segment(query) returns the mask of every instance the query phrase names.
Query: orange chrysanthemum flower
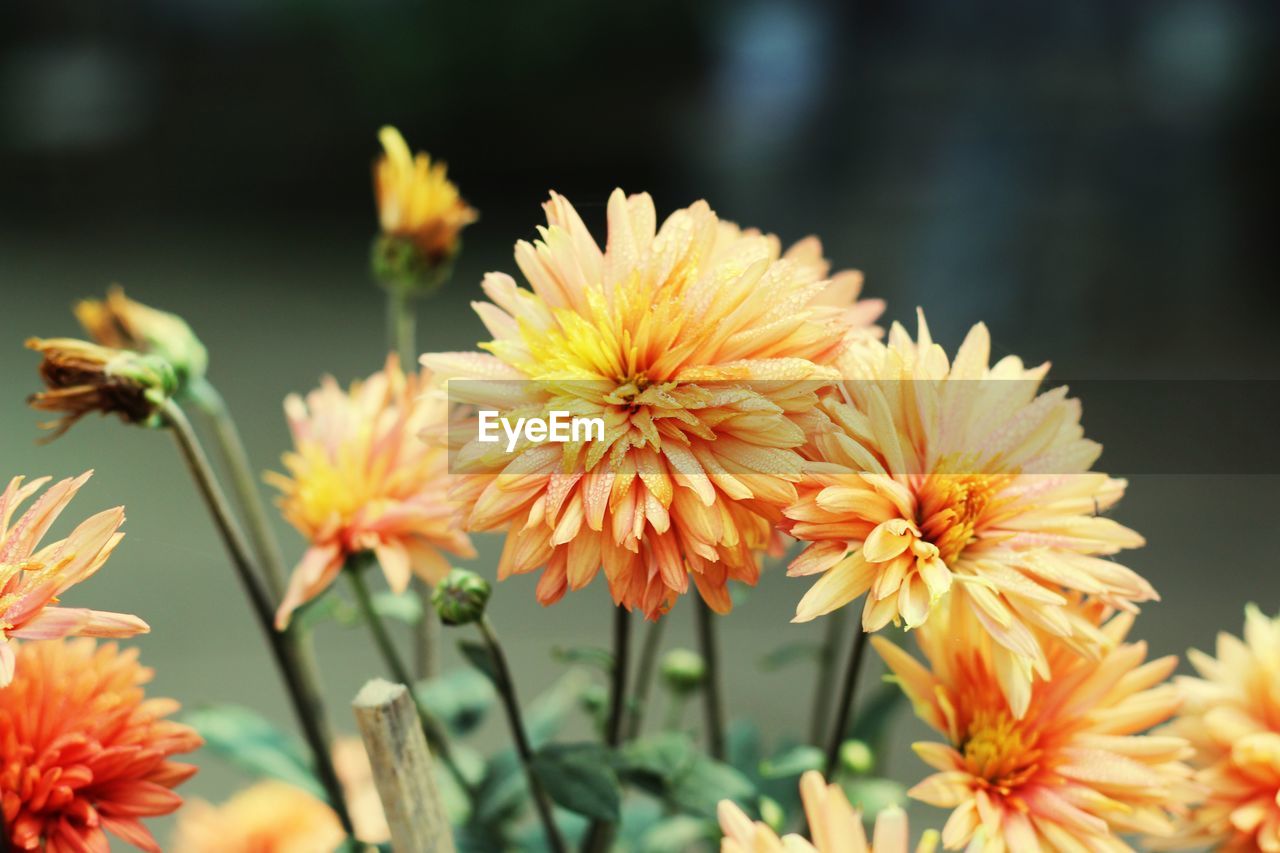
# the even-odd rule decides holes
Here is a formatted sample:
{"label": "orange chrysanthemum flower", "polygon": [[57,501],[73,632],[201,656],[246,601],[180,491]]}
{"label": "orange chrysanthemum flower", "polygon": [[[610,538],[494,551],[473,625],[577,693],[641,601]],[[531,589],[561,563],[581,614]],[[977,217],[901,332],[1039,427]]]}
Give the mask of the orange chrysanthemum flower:
{"label": "orange chrysanthemum flower", "polygon": [[456,253],[459,234],[464,227],[476,221],[477,213],[461,197],[457,188],[447,177],[447,168],[443,162],[433,163],[426,153],[413,154],[403,137],[395,127],[386,126],[379,131],[379,138],[385,153],[374,166],[374,184],[380,225],[385,235],[409,239],[430,263],[438,263]]}
{"label": "orange chrysanthemum flower", "polygon": [[1205,800],[1191,810],[1181,840],[1188,846],[1209,846],[1233,853],[1248,851],[1280,851],[1280,619],[1270,619],[1252,604],[1247,609],[1243,640],[1224,632],[1218,635],[1216,657],[1192,649],[1187,656],[1201,677],[1179,677],[1176,682],[1185,703],[1168,732],[1187,738],[1195,749],[1196,780],[1205,789]]}
{"label": "orange chrysanthemum flower", "polygon": [[196,766],[170,760],[173,756],[198,749],[202,741],[193,729],[164,718],[179,708],[171,699],[146,699],[143,688],[153,671],[138,664],[136,649],[120,650],[114,643],[98,646],[90,639],[22,643],[18,651],[18,672],[12,683],[0,691],[0,797],[10,845],[17,850],[51,853],[108,853],[107,831],[142,850],[159,853],[159,845],[140,819],[172,813],[183,801],[171,790],[196,773]]}
{"label": "orange chrysanthemum flower", "polygon": [[1121,610],[1158,596],[1142,577],[1105,557],[1144,544],[1140,535],[1098,514],[1120,499],[1127,483],[1089,470],[1101,447],[1083,437],[1080,405],[1061,388],[1039,393],[1047,365],[1027,370],[1013,355],[989,367],[990,338],[984,326],[974,327],[952,361],[932,342],[922,314],[918,343],[896,324],[886,345],[874,342],[843,363],[842,393],[825,398],[822,409],[831,423],[813,437],[811,462],[797,502],[785,510],[784,531],[811,544],[788,569],[791,576],[824,575],[799,602],[795,621],[804,622],[836,610],[867,594],[862,620],[864,630],[875,632],[893,620],[914,628],[925,623],[936,603],[953,590],[972,610],[981,624],[1000,643],[995,650],[1001,687],[1019,715],[1025,709],[1034,671],[1045,677],[1049,664],[1033,629],[1068,639],[1085,651],[1100,644],[1096,630],[1067,605],[1071,591],[1092,595]]}
{"label": "orange chrysanthemum flower", "polygon": [[498,577],[545,568],[536,591],[544,605],[588,584],[603,565],[615,601],[656,619],[687,589],[690,575],[704,599],[719,612],[731,608],[726,581],[756,582],[759,550],[768,545],[779,510],[793,500],[801,471],[800,448],[818,387],[837,376],[831,364],[849,342],[851,323],[869,323],[879,306],[851,304],[862,279],[854,272],[829,279],[818,241],[810,238],[783,254],[778,239],[721,222],[704,201],[675,212],[659,227],[652,199],[644,194],[627,197],[618,189],[608,200],[608,243],[602,252],[569,202],[555,193],[544,206],[549,221],[537,243],[518,242],[515,257],[532,290],[521,289],[508,275],[492,273],[482,283],[491,302],[475,306],[494,339],[481,346],[493,354],[449,353],[422,357],[441,378],[475,379],[454,397],[515,417],[561,411],[604,421],[604,440],[554,445],[523,443],[510,453],[504,445],[471,441],[456,457],[453,471],[464,474],[455,493],[466,503],[470,530],[509,530]]}
{"label": "orange chrysanthemum flower", "polygon": [[976,851],[1130,851],[1118,835],[1132,833],[1170,836],[1175,825],[1170,812],[1196,796],[1185,760],[1192,750],[1183,738],[1141,734],[1171,717],[1180,702],[1173,684],[1162,684],[1178,664],[1173,655],[1145,663],[1146,643],[1124,643],[1134,616],[1124,612],[1104,622],[1102,604],[1084,604],[1079,616],[1097,626],[1110,647],[1096,659],[1083,657],[1060,640],[1045,638],[1049,677],[1034,684],[1026,712],[1020,719],[1011,712],[999,689],[997,647],[969,609],[954,601],[916,634],[931,670],[878,635],[871,639],[924,721],[947,738],[945,743],[918,743],[913,747],[923,760],[938,771],[909,791],[916,800],[954,810],[941,835],[947,849],[959,849],[977,839]]}
{"label": "orange chrysanthemum flower", "polygon": [[395,356],[389,357],[383,370],[343,391],[331,377],[304,399],[292,394],[284,403],[296,448],[283,461],[291,476],[270,472],[267,479],[283,492],[279,502],[285,518],[309,540],[310,546],[292,575],[276,618],[280,629],[286,626],[294,609],[327,589],[352,554],[373,551],[393,591],[404,591],[414,573],[431,583],[446,575],[450,565],[441,550],[468,557],[475,555],[468,539],[455,522],[456,511],[446,496],[447,450],[423,442],[418,433],[444,425],[447,405],[442,395],[424,393],[424,376],[403,373]]}
{"label": "orange chrysanthemum flower", "polygon": [[[722,853],[908,853],[910,847],[906,815],[900,808],[892,807],[877,813],[872,842],[868,844],[860,812],[852,807],[841,787],[834,784],[828,785],[817,771],[809,771],[802,776],[799,787],[813,843],[793,833],[781,838],[765,823],[751,820],[736,804],[728,800],[721,801],[718,808],[720,826],[724,836],[721,847]],[[937,832],[926,832],[916,849],[917,853],[931,853],[936,848]]]}
{"label": "orange chrysanthemum flower", "polygon": [[147,624],[138,617],[125,614],[59,606],[58,599],[70,587],[92,576],[105,562],[124,534],[117,532],[124,519],[123,507],[106,510],[82,522],[65,538],[39,548],[41,539],[92,473],[87,472],[76,478],[65,479],[52,486],[14,522],[16,509],[50,480],[46,476],[23,486],[22,477],[14,477],[0,496],[0,689],[14,678],[16,655],[8,639],[55,639],[73,635],[124,638],[149,631]]}

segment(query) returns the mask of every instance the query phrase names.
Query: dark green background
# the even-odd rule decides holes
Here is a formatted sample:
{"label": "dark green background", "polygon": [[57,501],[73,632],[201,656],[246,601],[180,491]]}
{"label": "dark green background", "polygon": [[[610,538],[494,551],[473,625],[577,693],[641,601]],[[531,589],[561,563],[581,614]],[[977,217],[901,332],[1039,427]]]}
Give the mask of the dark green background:
{"label": "dark green background", "polygon": [[[100,576],[68,596],[67,603],[139,612],[154,628],[138,645],[158,672],[154,689],[191,705],[233,700],[287,720],[281,694],[219,544],[166,436],[93,419],[46,448],[22,399],[36,387],[35,356],[20,349],[24,336],[75,333],[69,305],[117,280],[135,297],[186,315],[212,351],[211,373],[240,419],[258,467],[274,466],[287,440],[279,402],[330,371],[344,381],[374,370],[383,359],[381,298],[365,271],[375,221],[368,181],[378,125],[393,121],[414,145],[447,159],[465,195],[481,211],[448,291],[421,309],[422,348],[470,349],[483,332],[468,307],[484,270],[513,271],[511,243],[534,235],[547,189],[566,192],[596,229],[612,187],[653,191],[661,214],[705,196],[723,216],[794,239],[818,232],[836,265],[863,268],[869,294],[889,299],[889,317],[908,321],[919,304],[948,348],[977,320],[991,325],[996,352],[1054,361],[1056,376],[1091,378],[1274,378],[1275,228],[1264,226],[1277,198],[1277,7],[1267,2],[1013,3],[541,3],[137,2],[9,2],[0,13],[0,402],[0,475],[96,472],[68,516],[126,504],[128,538]],[[1159,654],[1209,646],[1217,629],[1239,630],[1245,601],[1280,609],[1273,541],[1279,501],[1274,477],[1140,476],[1116,514],[1151,541],[1128,561],[1165,595],[1137,624]],[[786,623],[806,583],[772,571],[725,627],[731,704],[777,732],[807,720],[808,672],[760,673],[754,663],[767,648],[820,630]],[[609,613],[602,583],[546,612],[533,603],[533,577],[500,586],[493,609],[526,696],[553,679],[550,643],[605,643]],[[359,634],[327,629],[320,644],[336,716],[376,665]],[[221,798],[239,781],[212,760],[186,791]],[[688,642],[690,613],[683,603],[673,612],[673,641]],[[900,750],[894,775],[917,779],[925,768]],[[481,536],[480,570],[491,567],[498,541]],[[302,543],[281,526],[291,556]]]}

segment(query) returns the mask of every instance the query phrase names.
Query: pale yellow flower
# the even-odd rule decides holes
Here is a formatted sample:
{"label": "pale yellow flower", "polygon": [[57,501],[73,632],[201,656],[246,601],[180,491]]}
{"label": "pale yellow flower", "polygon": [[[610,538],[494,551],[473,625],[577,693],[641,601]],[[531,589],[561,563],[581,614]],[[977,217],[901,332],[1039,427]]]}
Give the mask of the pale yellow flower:
{"label": "pale yellow flower", "polygon": [[456,523],[456,509],[446,495],[447,449],[425,443],[418,433],[440,427],[445,421],[447,404],[441,395],[425,393],[425,378],[417,374],[405,375],[392,355],[383,369],[345,391],[330,377],[304,398],[293,394],[284,403],[296,448],[283,457],[290,476],[270,472],[267,480],[282,491],[279,504],[286,519],[308,539],[309,547],[293,573],[276,618],[283,629],[294,609],[326,590],[352,555],[373,551],[393,591],[404,591],[414,574],[432,583],[446,575],[451,565],[444,552],[466,557],[475,555],[469,540]]}
{"label": "pale yellow flower", "polygon": [[1047,676],[1048,662],[1034,629],[1068,640],[1083,652],[1096,651],[1103,638],[1067,604],[1072,592],[1086,593],[1122,610],[1158,596],[1143,578],[1107,557],[1144,543],[1139,534],[1099,514],[1120,500],[1127,483],[1089,470],[1102,448],[1082,435],[1080,403],[1060,388],[1040,393],[1047,365],[1029,369],[1012,355],[989,367],[990,340],[985,326],[974,327],[952,361],[931,339],[922,315],[918,342],[895,324],[887,344],[870,342],[842,362],[843,384],[821,404],[829,423],[814,433],[808,452],[811,459],[796,502],[785,509],[784,531],[810,544],[788,569],[792,576],[822,575],[798,604],[795,621],[810,621],[866,596],[862,617],[863,630],[875,631],[894,621],[913,627],[925,624],[936,604],[948,594],[960,596],[999,644],[994,650],[1001,686],[1018,714],[1025,709],[1034,672]]}
{"label": "pale yellow flower", "polygon": [[272,780],[255,783],[218,807],[201,800],[190,801],[179,815],[177,831],[172,847],[173,853],[327,853],[338,848],[346,836],[336,815],[327,804],[299,788],[282,782]]}
{"label": "pale yellow flower", "polygon": [[1056,638],[1044,638],[1049,677],[1034,684],[1024,716],[1014,716],[998,688],[996,645],[979,626],[972,611],[952,601],[915,634],[929,668],[878,635],[871,640],[911,700],[918,716],[946,738],[944,743],[915,743],[916,754],[937,771],[908,792],[917,800],[953,811],[941,835],[947,849],[969,848],[987,853],[1034,851],[1130,851],[1120,835],[1138,833],[1167,837],[1176,831],[1172,813],[1197,795],[1186,760],[1192,750],[1181,737],[1142,734],[1168,719],[1178,709],[1179,697],[1172,684],[1163,683],[1177,666],[1176,656],[1146,662],[1146,643],[1125,643],[1134,616],[1125,612],[1105,621],[1102,604],[1085,604],[1078,615],[1097,626],[1110,645],[1097,659],[1083,657]]}
{"label": "pale yellow flower", "polygon": [[[720,826],[724,836],[721,847],[722,853],[908,853],[910,848],[906,815],[900,808],[892,807],[883,810],[876,816],[874,833],[870,845],[866,837],[860,812],[852,806],[841,788],[834,784],[828,785],[817,771],[809,771],[801,777],[800,789],[812,842],[794,833],[780,838],[766,823],[751,820],[736,804],[728,800],[721,801],[718,808]],[[917,853],[932,853],[936,846],[937,833],[927,831],[915,849]]]}
{"label": "pale yellow flower", "polygon": [[423,356],[423,362],[444,379],[492,380],[466,383],[466,401],[513,416],[561,410],[605,422],[604,441],[506,446],[470,441],[454,462],[469,529],[508,531],[498,577],[544,569],[535,595],[545,605],[589,584],[602,566],[615,601],[655,619],[694,581],[701,596],[718,612],[730,609],[728,580],[756,583],[760,551],[770,544],[780,509],[793,501],[801,470],[800,449],[819,387],[837,377],[831,365],[845,349],[871,334],[867,326],[879,307],[853,305],[861,276],[843,273],[830,278],[817,241],[808,239],[784,254],[777,238],[721,222],[704,201],[677,211],[659,225],[652,199],[615,191],[608,202],[608,242],[603,252],[567,199],[555,194],[544,206],[548,221],[537,243],[519,242],[514,256],[531,289],[523,289],[508,275],[490,273],[482,285],[490,301],[475,307],[494,339],[481,346],[493,354],[447,353]]}
{"label": "pale yellow flower", "polygon": [[1185,702],[1168,732],[1187,738],[1195,749],[1196,780],[1205,788],[1205,800],[1193,808],[1184,827],[1183,846],[1208,846],[1233,853],[1248,851],[1280,851],[1280,620],[1266,617],[1255,605],[1247,608],[1243,640],[1224,631],[1218,635],[1216,657],[1192,649],[1187,656],[1201,677],[1179,677],[1176,682]]}

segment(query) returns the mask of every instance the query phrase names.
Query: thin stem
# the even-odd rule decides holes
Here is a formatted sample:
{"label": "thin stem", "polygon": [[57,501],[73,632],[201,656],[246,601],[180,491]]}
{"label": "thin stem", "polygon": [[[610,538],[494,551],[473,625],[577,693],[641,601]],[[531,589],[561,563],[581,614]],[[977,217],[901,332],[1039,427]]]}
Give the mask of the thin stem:
{"label": "thin stem", "polygon": [[713,612],[701,596],[695,596],[697,631],[700,648],[706,667],[706,678],[703,695],[709,753],[718,761],[723,761],[726,755],[725,738],[725,716],[721,687],[720,660]]}
{"label": "thin stem", "polygon": [[413,687],[415,682],[394,643],[384,621],[373,605],[372,595],[364,578],[364,572],[367,563],[366,559],[358,558],[348,562],[344,570],[350,582],[360,611],[370,630],[383,661],[394,679],[408,687],[414,702],[423,731],[429,745],[440,758],[465,791],[470,789],[456,764],[443,726],[421,702]]}
{"label": "thin stem", "polygon": [[832,778],[837,767],[840,749],[851,722],[851,716],[858,680],[864,657],[864,651],[868,634],[858,624],[843,681],[839,694],[839,703],[827,746],[825,771],[828,779]]}
{"label": "thin stem", "polygon": [[516,693],[515,685],[505,653],[488,618],[483,616],[477,624],[494,662],[497,676],[497,685],[506,713],[518,756],[522,765],[532,797],[544,830],[549,847],[556,853],[564,853],[568,848],[555,823],[550,799],[533,770],[533,751],[527,735]]}
{"label": "thin stem", "polygon": [[283,557],[279,543],[270,525],[263,501],[241,436],[223,398],[214,385],[206,379],[202,379],[192,387],[190,397],[195,406],[207,417],[220,453],[224,460],[234,493],[243,511],[247,524],[247,531],[260,563],[265,568],[265,577],[273,599],[278,601],[282,598],[286,579]]}
{"label": "thin stem", "polygon": [[[613,644],[614,659],[611,677],[609,712],[604,733],[605,745],[611,749],[615,748],[620,744],[626,699],[626,687],[628,679],[630,644],[630,612],[619,605],[614,611]],[[612,839],[617,825],[611,822],[597,820],[592,822],[583,840],[582,850],[591,853],[597,853],[606,850]]]}
{"label": "thin stem", "polygon": [[235,520],[226,497],[216,479],[203,449],[182,410],[170,400],[161,405],[161,413],[170,427],[199,490],[231,555],[233,565],[249,599],[260,626],[267,638],[276,664],[283,678],[291,702],[313,756],[316,772],[332,806],[348,836],[354,833],[341,786],[333,766],[330,748],[332,741],[319,691],[315,683],[306,676],[295,631],[279,632],[275,630],[273,608],[256,574],[246,539]]}
{"label": "thin stem", "polygon": [[[402,370],[409,371],[416,369],[417,363],[416,328],[416,316],[412,296],[402,288],[390,287],[387,291],[387,335],[390,348],[397,353]],[[418,679],[434,678],[439,672],[438,650],[440,643],[440,625],[431,602],[431,587],[416,576],[411,585],[420,602],[422,615],[414,627],[414,650],[415,672]]]}
{"label": "thin stem", "polygon": [[829,706],[830,686],[834,673],[837,655],[847,615],[845,609],[840,609],[826,617],[825,631],[817,662],[817,670],[811,706],[809,742],[815,744],[821,744],[827,728]]}
{"label": "thin stem", "polygon": [[648,626],[640,654],[632,697],[628,707],[625,735],[625,740],[631,740],[637,737],[641,730],[655,670],[666,618],[660,618]]}

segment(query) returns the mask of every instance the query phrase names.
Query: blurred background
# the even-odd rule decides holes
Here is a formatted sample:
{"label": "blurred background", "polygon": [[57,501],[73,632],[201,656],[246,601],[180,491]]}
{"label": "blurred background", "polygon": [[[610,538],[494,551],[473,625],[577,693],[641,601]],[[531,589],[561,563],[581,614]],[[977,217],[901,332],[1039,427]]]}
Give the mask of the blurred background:
{"label": "blurred background", "polygon": [[[126,504],[128,537],[106,569],[67,603],[139,612],[154,628],[138,645],[157,673],[154,690],[189,705],[238,701],[288,723],[283,697],[220,545],[167,436],[92,418],[52,445],[36,447],[37,419],[21,403],[37,387],[35,355],[20,349],[25,336],[78,334],[69,306],[119,281],[131,296],[186,316],[212,352],[211,374],[238,416],[258,468],[275,467],[288,439],[279,403],[330,372],[344,382],[377,369],[384,357],[382,295],[368,279],[368,249],[376,227],[369,179],[379,125],[396,123],[412,145],[441,157],[482,220],[470,229],[450,289],[421,308],[422,349],[471,349],[484,331],[468,307],[484,270],[513,271],[512,242],[534,236],[548,189],[564,192],[602,235],[604,203],[613,186],[652,192],[661,214],[704,197],[724,217],[778,233],[786,242],[817,232],[836,266],[865,270],[868,294],[889,300],[888,318],[910,322],[918,304],[949,349],[979,319],[990,324],[998,352],[1054,362],[1054,376],[1081,379],[1270,379],[1280,375],[1275,342],[1277,241],[1267,213],[1280,195],[1280,7],[1270,2],[1080,0],[1059,4],[755,0],[701,3],[453,3],[211,0],[21,1],[0,6],[0,296],[0,477],[97,471],[69,515]],[[1280,505],[1274,477],[1249,475],[1248,457],[1223,474],[1137,475],[1116,515],[1150,540],[1127,561],[1163,592],[1136,629],[1159,654],[1210,646],[1218,629],[1239,630],[1245,601],[1280,609],[1280,565],[1269,547]],[[778,643],[821,631],[786,623],[806,584],[772,571],[725,624],[730,702],[770,730],[798,730],[807,718],[809,668],[762,673],[756,661]],[[533,576],[499,587],[494,621],[509,638],[521,691],[532,697],[557,676],[549,645],[607,644],[608,606],[602,582],[545,612],[533,605]],[[319,638],[335,717],[377,664],[362,636],[331,626]],[[242,780],[211,757],[186,792],[221,800]],[[691,643],[690,607],[675,608],[669,644]],[[904,782],[920,778],[924,766],[900,749],[890,769]],[[1085,398],[1085,425],[1100,442],[1144,440],[1094,428]],[[489,572],[498,541],[485,537],[476,567]],[[301,553],[297,535],[280,525],[289,553]],[[482,737],[496,745],[504,732],[490,723]],[[1102,468],[1130,474],[1104,453]]]}

